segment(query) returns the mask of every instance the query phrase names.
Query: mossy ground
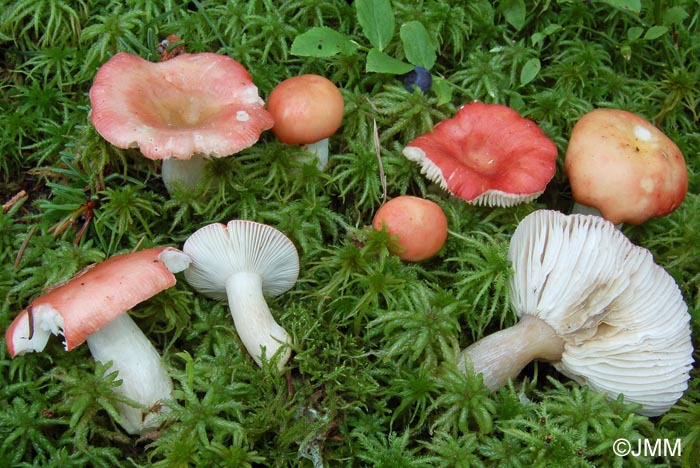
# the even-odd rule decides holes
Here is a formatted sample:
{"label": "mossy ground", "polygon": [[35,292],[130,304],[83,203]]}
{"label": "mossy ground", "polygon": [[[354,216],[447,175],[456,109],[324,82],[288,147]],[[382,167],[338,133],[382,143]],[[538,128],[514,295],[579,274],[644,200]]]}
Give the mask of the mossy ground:
{"label": "mossy ground", "polygon": [[[177,246],[202,225],[239,218],[271,224],[286,233],[298,246],[302,268],[294,290],[268,301],[277,319],[294,337],[294,353],[285,379],[270,366],[259,369],[239,343],[226,305],[197,295],[185,281],[133,309],[132,315],[161,352],[176,384],[175,400],[161,430],[140,438],[126,436],[113,420],[116,380],[92,361],[85,347],[66,354],[54,338],[44,352],[10,359],[3,341],[0,353],[0,466],[235,466],[371,466],[382,467],[553,466],[695,466],[700,456],[700,377],[695,366],[686,395],[665,417],[649,419],[568,380],[545,364],[529,366],[514,383],[490,395],[477,379],[456,370],[454,353],[480,337],[515,322],[506,291],[510,268],[504,256],[515,225],[529,212],[544,207],[569,211],[572,202],[562,164],[571,127],[582,114],[596,107],[618,107],[643,115],[664,130],[686,154],[691,188],[682,206],[670,216],[622,229],[637,244],[648,248],[677,281],[689,307],[696,347],[700,321],[700,132],[700,9],[697,1],[447,1],[392,1],[397,25],[418,19],[434,40],[438,58],[432,71],[449,93],[408,93],[394,75],[365,72],[366,39],[357,22],[354,6],[344,1],[295,0],[213,1],[1,0],[0,5],[0,198],[4,203],[23,190],[27,193],[0,215],[0,328],[4,329],[33,298],[90,264],[115,254],[156,245]],[[264,98],[280,80],[301,73],[324,74],[340,86],[346,102],[344,124],[331,141],[332,157],[325,173],[303,162],[303,150],[279,144],[268,131],[254,147],[211,165],[203,193],[168,196],[159,177],[159,166],[143,158],[137,150],[119,150],[102,140],[89,123],[88,91],[97,68],[117,51],[128,51],[155,61],[157,42],[173,32],[183,38],[190,52],[210,51],[230,55],[249,69]],[[538,123],[559,147],[558,173],[539,201],[511,209],[475,207],[449,197],[428,182],[400,152],[405,144],[471,100],[506,104]],[[387,235],[367,228],[383,199],[383,181],[390,197],[410,193],[439,202],[448,217],[450,234],[440,255],[422,264],[406,264],[387,254]],[[361,46],[355,54],[308,59],[291,54],[293,39],[314,26],[327,26],[348,36]],[[617,457],[611,445],[617,440],[682,440],[682,455]],[[396,33],[384,51],[403,60],[402,45]],[[373,141],[375,124],[381,151],[383,179]]]}

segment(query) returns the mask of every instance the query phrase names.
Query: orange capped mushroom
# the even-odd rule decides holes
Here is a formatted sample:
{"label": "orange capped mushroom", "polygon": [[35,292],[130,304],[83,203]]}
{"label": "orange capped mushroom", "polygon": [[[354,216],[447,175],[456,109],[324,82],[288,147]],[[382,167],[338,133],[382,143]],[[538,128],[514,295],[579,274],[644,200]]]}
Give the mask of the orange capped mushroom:
{"label": "orange capped mushroom", "polygon": [[675,210],[685,198],[688,186],[688,175],[685,160],[678,146],[654,125],[638,115],[619,109],[596,109],[584,115],[573,127],[565,159],[565,169],[571,185],[573,196],[578,204],[594,208],[605,218],[616,224],[625,223],[640,224],[650,218],[663,216]]}
{"label": "orange capped mushroom", "polygon": [[326,78],[316,74],[306,74],[289,78],[278,84],[269,95],[267,102],[267,109],[272,115],[274,122],[272,130],[279,140],[287,144],[301,144],[317,156],[319,169],[323,169],[327,163],[328,155],[328,138],[336,132],[341,125],[344,109],[344,101],[342,95],[336,85]]}
{"label": "orange capped mushroom", "polygon": [[391,235],[396,237],[396,243],[390,245],[389,249],[391,253],[406,261],[419,262],[426,260],[437,254],[444,244],[447,236],[447,219],[441,207],[435,202],[418,197],[405,195],[397,197],[382,205],[375,215],[373,222],[374,229],[381,230],[385,227]]}

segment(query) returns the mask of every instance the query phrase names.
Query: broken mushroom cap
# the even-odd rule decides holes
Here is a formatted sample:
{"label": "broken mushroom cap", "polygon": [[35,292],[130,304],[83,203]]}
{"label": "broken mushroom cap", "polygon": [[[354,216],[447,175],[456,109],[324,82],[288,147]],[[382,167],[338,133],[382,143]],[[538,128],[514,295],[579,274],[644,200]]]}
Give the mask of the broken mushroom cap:
{"label": "broken mushroom cap", "polygon": [[663,216],[675,210],[684,199],[688,188],[688,175],[685,160],[678,146],[654,125],[638,115],[618,109],[596,109],[584,115],[573,127],[565,158],[565,169],[571,185],[573,196],[578,204],[597,209],[602,216],[616,224],[625,223],[640,224],[650,218]]}
{"label": "broken mushroom cap", "polygon": [[561,372],[576,381],[613,399],[623,394],[625,401],[641,404],[640,414],[651,416],[663,414],[680,398],[687,387],[693,352],[687,307],[677,286],[671,276],[654,262],[650,252],[633,244],[610,222],[598,216],[577,214],[568,216],[554,211],[541,210],[528,215],[517,227],[510,244],[509,255],[514,270],[510,284],[511,302],[521,321],[514,326],[484,338],[463,351],[462,360],[471,364],[476,374],[482,374],[486,386],[494,390],[515,377],[533,358],[549,361]]}
{"label": "broken mushroom cap", "polygon": [[138,403],[140,408],[117,403],[121,418],[120,424],[130,433],[139,433],[154,426],[152,410],[160,402],[170,398],[172,383],[160,360],[159,354],[126,312],[134,306],[177,283],[173,273],[185,270],[190,258],[176,248],[160,247],[112,257],[99,264],[85,269],[69,281],[53,289],[36,299],[18,315],[6,331],[5,338],[11,356],[44,349],[51,334],[63,333],[67,352],[86,341],[95,360],[105,363],[112,362],[111,371],[117,370],[122,383],[115,391]]}
{"label": "broken mushroom cap", "polygon": [[342,123],[344,108],[344,101],[342,95],[336,85],[323,76],[312,74],[307,74],[289,78],[278,84],[270,93],[267,100],[267,109],[272,114],[274,121],[272,130],[279,140],[287,144],[297,144],[306,145],[306,149],[317,155],[319,161],[317,165],[321,170],[326,165],[328,158],[328,138],[336,132]]}
{"label": "broken mushroom cap", "polygon": [[299,270],[299,258],[294,244],[283,233],[268,225],[246,220],[232,220],[227,225],[216,223],[205,226],[194,233],[186,240],[182,250],[192,258],[192,262],[185,272],[185,278],[194,289],[212,298],[228,301],[235,327],[242,342],[257,364],[262,365],[263,355],[269,360],[281,350],[277,363],[280,372],[291,355],[291,337],[275,320],[263,296],[276,296],[289,290],[297,281]]}
{"label": "broken mushroom cap", "polygon": [[149,159],[171,161],[205,157],[214,158],[229,156],[255,144],[263,131],[272,127],[273,119],[266,110],[248,71],[238,62],[227,56],[211,53],[183,53],[163,62],[151,62],[132,54],[120,52],[107,61],[98,71],[90,90],[91,118],[94,127],[101,136],[118,148],[138,148]]}
{"label": "broken mushroom cap", "polygon": [[403,260],[414,262],[419,262],[429,259],[439,252],[444,244],[447,237],[447,219],[440,205],[430,200],[413,196],[404,195],[392,199],[380,207],[373,219],[373,227],[377,230],[386,229],[392,236],[396,236],[396,242],[389,245],[389,251]]}
{"label": "broken mushroom cap", "polygon": [[558,150],[556,146],[534,122],[520,116],[515,110],[503,105],[474,102],[462,106],[454,117],[438,123],[432,131],[416,138],[404,148],[403,153],[406,158],[419,164],[423,175],[454,195],[474,204],[505,207],[531,201],[540,196],[555,173]]}

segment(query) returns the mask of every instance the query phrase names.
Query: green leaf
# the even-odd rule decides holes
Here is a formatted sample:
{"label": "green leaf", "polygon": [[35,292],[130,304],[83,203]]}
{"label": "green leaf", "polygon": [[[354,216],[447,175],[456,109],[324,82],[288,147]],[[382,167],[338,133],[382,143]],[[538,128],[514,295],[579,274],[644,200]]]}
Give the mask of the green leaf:
{"label": "green leaf", "polygon": [[638,14],[641,12],[641,0],[601,0],[605,3],[619,9],[631,11],[632,12]]}
{"label": "green leaf", "polygon": [[389,0],[357,0],[355,3],[358,21],[362,28],[365,35],[372,45],[372,46],[381,51],[388,45],[394,33],[395,25],[395,20],[392,8]]}
{"label": "green leaf", "polygon": [[412,21],[402,25],[400,29],[400,35],[404,49],[404,52],[407,60],[414,65],[423,67],[430,70],[436,62],[436,47],[428,32],[421,22],[417,21]]}
{"label": "green leaf", "polygon": [[679,24],[689,16],[688,12],[684,8],[680,6],[676,6],[670,8],[663,13],[663,25],[670,25]]}
{"label": "green leaf", "polygon": [[506,21],[518,30],[519,30],[524,26],[526,18],[526,6],[524,0],[504,0],[501,4],[501,11]]}
{"label": "green leaf", "polygon": [[540,32],[535,33],[531,36],[531,40],[534,47],[542,43],[545,37],[546,37],[563,28],[561,25],[555,23],[551,23]]}
{"label": "green leaf", "polygon": [[369,50],[367,57],[366,71],[369,72],[396,74],[404,74],[410,72],[414,68],[413,66],[386,54],[375,48]]}
{"label": "green leaf", "polygon": [[438,77],[434,77],[431,88],[435,93],[438,99],[437,104],[438,106],[443,105],[450,102],[452,98],[453,92],[453,86],[443,78]]}
{"label": "green leaf", "polygon": [[520,77],[520,84],[524,85],[532,81],[537,75],[541,68],[541,64],[538,58],[532,58],[526,62],[521,70]]}
{"label": "green leaf", "polygon": [[357,45],[351,41],[347,36],[332,29],[327,27],[314,27],[294,39],[291,48],[291,53],[298,56],[319,57],[330,57],[337,54],[350,55],[357,49]]}
{"label": "green leaf", "polygon": [[645,41],[646,40],[653,40],[658,38],[665,34],[668,30],[669,29],[665,26],[654,26],[650,28],[649,29],[644,36]]}
{"label": "green leaf", "polygon": [[627,36],[629,40],[634,40],[639,39],[642,35],[644,31],[643,28],[634,26],[636,27],[630,27],[627,31]]}

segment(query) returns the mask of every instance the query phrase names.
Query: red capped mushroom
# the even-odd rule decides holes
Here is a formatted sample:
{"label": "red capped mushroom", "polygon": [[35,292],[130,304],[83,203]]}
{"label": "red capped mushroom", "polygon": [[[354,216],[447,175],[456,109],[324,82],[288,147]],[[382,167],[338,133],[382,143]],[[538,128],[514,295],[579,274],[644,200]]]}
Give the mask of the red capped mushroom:
{"label": "red capped mushroom", "polygon": [[278,84],[269,95],[267,102],[267,108],[274,118],[274,124],[272,130],[279,140],[287,144],[301,144],[318,158],[317,167],[321,170],[326,166],[328,158],[328,138],[336,132],[341,125],[344,109],[344,101],[342,95],[336,85],[326,78],[316,74],[306,74],[289,78]]}
{"label": "red capped mushroom", "polygon": [[406,261],[419,262],[429,259],[439,252],[444,244],[447,237],[447,219],[441,207],[433,201],[413,196],[399,196],[382,205],[376,213],[373,220],[373,227],[378,230],[387,229],[390,234],[396,237],[396,244],[390,244],[389,249],[391,253]]}
{"label": "red capped mushroom", "polygon": [[200,179],[203,166],[201,159],[229,156],[255,144],[263,131],[272,127],[273,119],[266,110],[248,71],[238,62],[227,56],[211,53],[182,53],[166,61],[154,63],[128,53],[122,52],[115,55],[97,71],[90,93],[92,122],[99,134],[118,148],[138,148],[148,159],[163,160],[163,179],[169,191],[173,188],[173,181],[177,180],[187,188],[193,188]]}
{"label": "red capped mushroom", "polygon": [[139,303],[176,284],[174,273],[185,270],[190,262],[190,257],[175,248],[160,247],[112,257],[101,263],[86,269],[70,280],[36,299],[18,315],[5,332],[6,343],[11,356],[44,349],[51,334],[63,334],[65,338],[65,350],[70,351],[86,341],[95,360],[104,363],[112,362],[111,371],[118,370],[118,378],[123,382],[115,390],[140,406],[134,407],[121,403],[116,405],[121,417],[120,423],[128,433],[140,433],[155,427],[154,415],[163,408],[159,403],[171,398],[172,382],[161,362],[159,354],[147,338],[126,312]]}
{"label": "red capped mushroom", "polygon": [[422,173],[454,195],[471,203],[493,206],[510,206],[533,200],[542,194],[555,172],[558,151],[556,146],[535,123],[522,117],[514,110],[504,105],[475,102],[464,105],[452,118],[438,123],[432,131],[416,138],[403,149],[404,156],[420,165]]}
{"label": "red capped mushroom", "polygon": [[625,223],[640,224],[650,218],[663,216],[675,210],[684,199],[688,188],[688,175],[685,160],[678,146],[654,125],[638,115],[618,109],[596,109],[584,115],[573,127],[565,158],[565,169],[570,182],[574,198],[578,204],[598,210],[602,216],[616,224]]}

